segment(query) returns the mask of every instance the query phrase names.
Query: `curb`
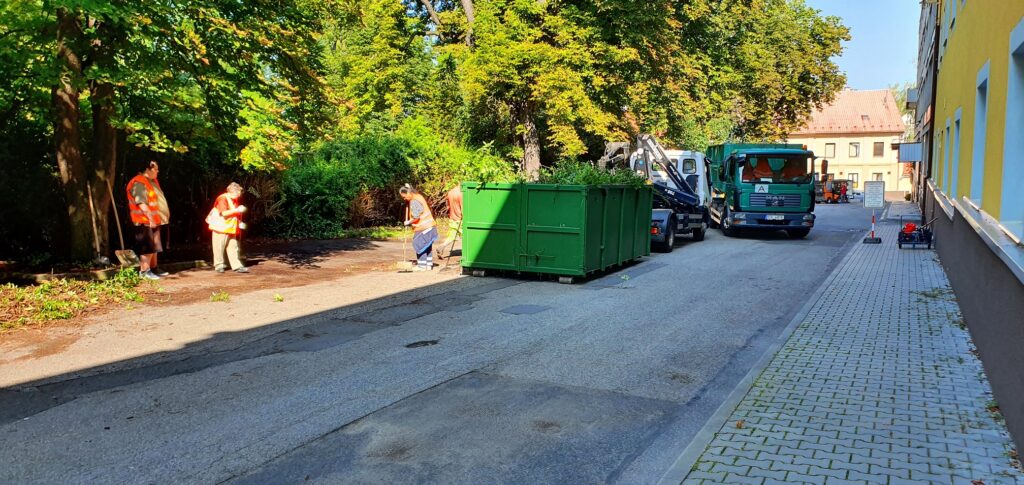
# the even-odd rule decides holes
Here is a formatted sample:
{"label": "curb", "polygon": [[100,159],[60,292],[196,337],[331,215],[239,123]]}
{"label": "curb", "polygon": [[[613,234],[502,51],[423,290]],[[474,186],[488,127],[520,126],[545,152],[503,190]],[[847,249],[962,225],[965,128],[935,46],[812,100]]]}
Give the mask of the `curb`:
{"label": "curb", "polygon": [[[0,282],[25,282],[33,284],[38,284],[58,279],[70,279],[86,281],[100,281],[112,278],[122,267],[84,272],[68,273],[44,273],[40,274],[9,272],[0,273]],[[160,264],[161,269],[171,271],[180,271],[205,268],[211,266],[206,261],[202,260]]]}
{"label": "curb", "polygon": [[658,481],[658,485],[679,484],[687,477],[715,436],[727,422],[729,417],[751,389],[756,380],[772,361],[777,353],[788,341],[799,325],[822,297],[828,287],[834,282],[853,254],[855,248],[859,241],[855,241],[847,253],[815,291],[810,298],[800,309],[783,331],[775,343],[771,344],[764,354],[712,415],[672,465]]}
{"label": "curb", "polygon": [[888,220],[888,216],[891,208],[892,206],[892,202],[886,202],[882,213],[878,220],[883,221]]}

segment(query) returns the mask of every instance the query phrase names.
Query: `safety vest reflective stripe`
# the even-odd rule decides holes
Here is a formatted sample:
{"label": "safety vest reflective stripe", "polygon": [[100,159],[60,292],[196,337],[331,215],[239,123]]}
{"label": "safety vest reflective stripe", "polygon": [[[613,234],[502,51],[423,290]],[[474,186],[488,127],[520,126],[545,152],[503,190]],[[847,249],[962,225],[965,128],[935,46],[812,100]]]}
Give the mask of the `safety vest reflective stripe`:
{"label": "safety vest reflective stripe", "polygon": [[[162,224],[163,222],[159,212],[155,210],[158,206],[159,202],[154,184],[156,188],[159,188],[159,182],[152,181],[143,175],[139,174],[132,178],[127,185],[126,190],[131,219],[134,224],[142,225],[149,224],[151,216],[153,223]],[[135,199],[132,188],[137,183],[141,183],[146,187],[147,199],[146,204],[152,211],[143,211]]]}

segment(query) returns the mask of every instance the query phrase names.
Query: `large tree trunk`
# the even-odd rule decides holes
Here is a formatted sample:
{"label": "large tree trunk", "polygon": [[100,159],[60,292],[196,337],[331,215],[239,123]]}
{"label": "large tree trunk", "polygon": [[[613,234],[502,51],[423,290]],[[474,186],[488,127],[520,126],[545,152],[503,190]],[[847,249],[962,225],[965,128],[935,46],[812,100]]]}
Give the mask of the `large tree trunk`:
{"label": "large tree trunk", "polygon": [[55,119],[54,131],[55,153],[65,197],[69,231],[68,254],[73,260],[90,260],[94,254],[93,228],[86,187],[87,175],[81,150],[80,111],[79,101],[82,79],[82,63],[74,49],[81,32],[79,21],[74,14],[58,8],[57,15],[57,54],[61,69],[57,85],[51,90]]}
{"label": "large tree trunk", "polygon": [[113,183],[118,157],[118,130],[111,125],[115,114],[114,89],[110,83],[97,82],[92,86],[90,99],[92,106],[93,131],[92,152],[93,169],[90,177],[92,181],[92,190],[95,203],[101,254],[110,254],[109,233],[111,199],[108,185]]}
{"label": "large tree trunk", "polygon": [[472,0],[461,0],[461,4],[463,8],[467,21],[467,28],[465,42],[466,40],[466,45],[472,47],[474,44],[473,36],[475,17],[475,12],[474,5]]}
{"label": "large tree trunk", "polygon": [[531,180],[536,180],[538,176],[541,165],[541,149],[539,137],[535,119],[535,109],[532,102],[525,102],[520,106],[519,113],[519,121],[522,127],[522,140],[524,152],[523,168]]}

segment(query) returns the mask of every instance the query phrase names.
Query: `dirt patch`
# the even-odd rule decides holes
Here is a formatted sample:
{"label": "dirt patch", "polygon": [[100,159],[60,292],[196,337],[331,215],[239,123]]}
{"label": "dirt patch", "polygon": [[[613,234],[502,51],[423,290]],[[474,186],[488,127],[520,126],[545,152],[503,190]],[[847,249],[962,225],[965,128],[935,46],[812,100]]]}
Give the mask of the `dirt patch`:
{"label": "dirt patch", "polygon": [[[146,291],[144,301],[128,304],[133,310],[150,306],[178,306],[209,300],[212,294],[221,292],[234,296],[265,289],[292,288],[374,272],[395,272],[395,262],[414,257],[411,250],[401,240],[379,241],[356,239],[318,241],[258,241],[246,242],[244,250],[251,273],[243,274],[227,271],[219,274],[211,268],[186,270],[174,273],[158,282],[152,291]],[[0,333],[0,341],[8,348],[36,348],[31,354],[33,358],[58,352],[77,340],[79,332],[73,329],[81,326],[86,319],[126,309],[125,304],[93,307],[70,319],[50,321]],[[162,262],[195,259],[211,260],[208,246],[194,246],[173,251],[162,257]],[[450,265],[458,267],[457,255]]]}
{"label": "dirt patch", "polygon": [[61,353],[77,341],[82,336],[72,329],[57,329],[36,327],[28,328],[18,331],[12,331],[2,335],[5,360],[9,362],[40,358]]}

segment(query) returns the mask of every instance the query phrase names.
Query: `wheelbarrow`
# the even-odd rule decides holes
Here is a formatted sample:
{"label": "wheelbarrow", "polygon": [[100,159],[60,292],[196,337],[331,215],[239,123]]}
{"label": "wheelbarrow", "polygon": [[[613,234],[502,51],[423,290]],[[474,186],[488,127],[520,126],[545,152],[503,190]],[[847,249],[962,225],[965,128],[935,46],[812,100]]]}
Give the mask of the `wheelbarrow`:
{"label": "wheelbarrow", "polygon": [[900,218],[900,231],[897,238],[898,247],[901,249],[906,245],[915,248],[919,246],[926,246],[926,248],[931,249],[933,240],[933,233],[931,228],[931,224],[935,219],[919,225],[916,223],[908,220],[902,215]]}

